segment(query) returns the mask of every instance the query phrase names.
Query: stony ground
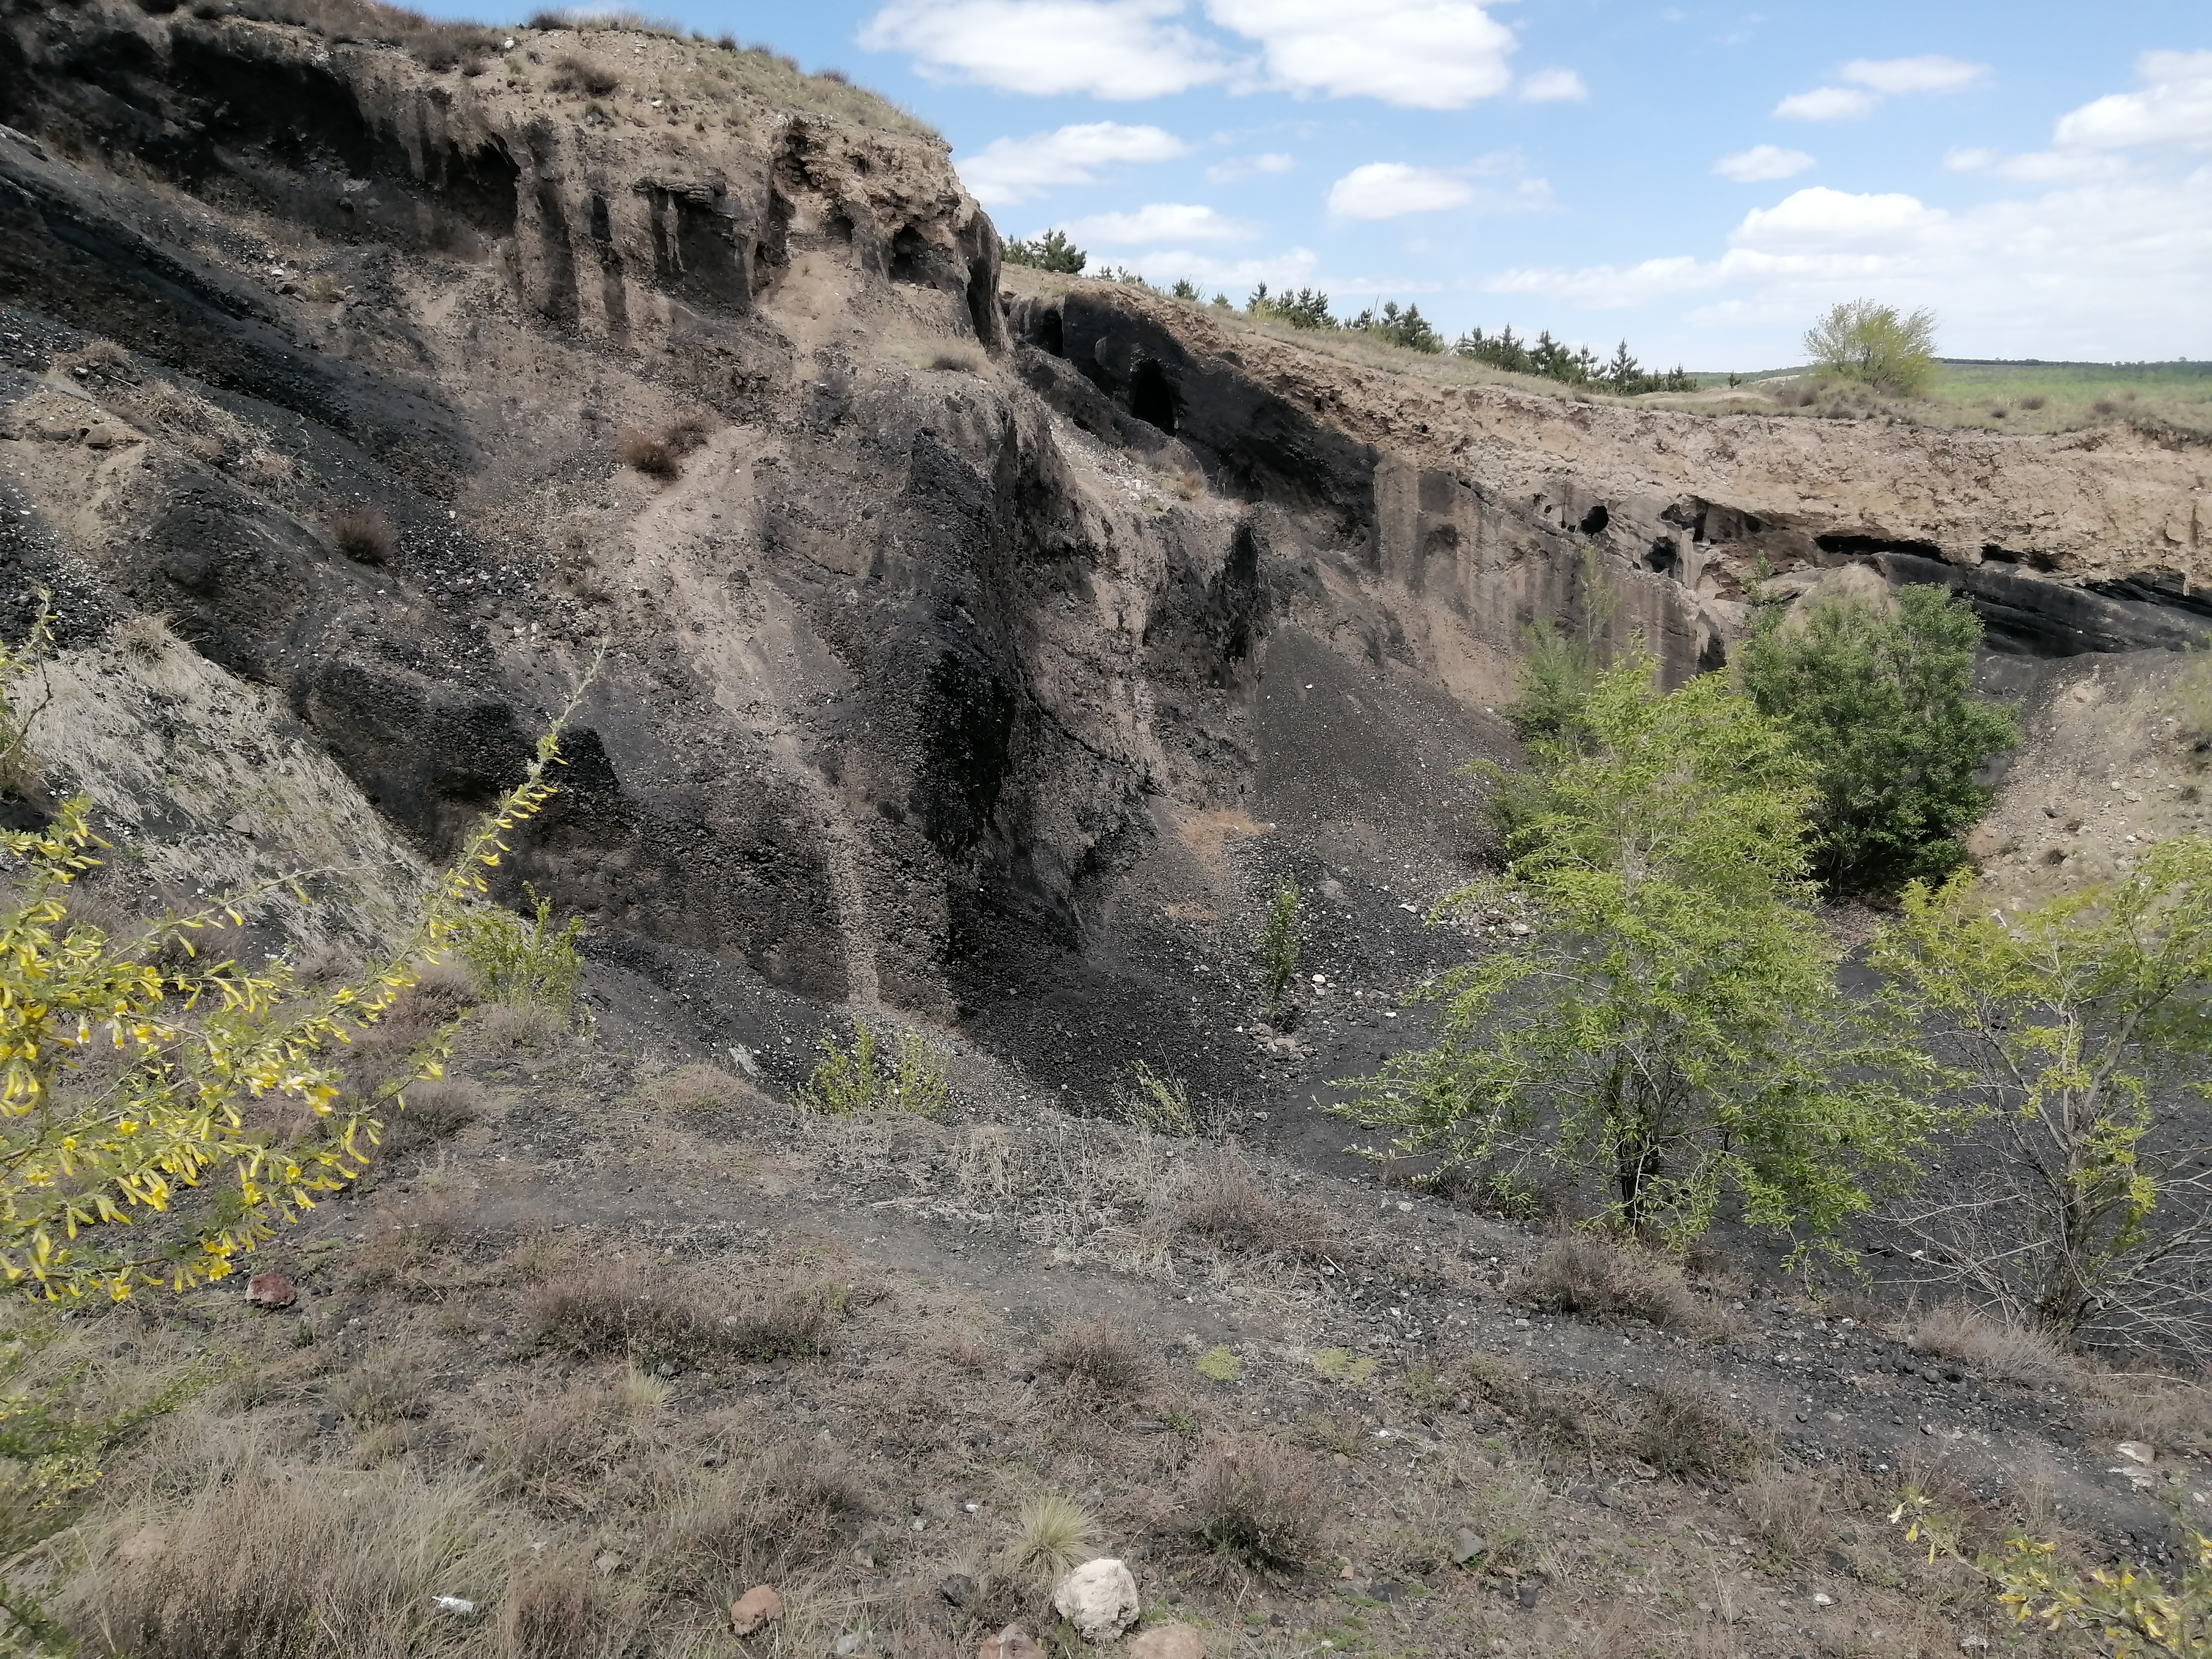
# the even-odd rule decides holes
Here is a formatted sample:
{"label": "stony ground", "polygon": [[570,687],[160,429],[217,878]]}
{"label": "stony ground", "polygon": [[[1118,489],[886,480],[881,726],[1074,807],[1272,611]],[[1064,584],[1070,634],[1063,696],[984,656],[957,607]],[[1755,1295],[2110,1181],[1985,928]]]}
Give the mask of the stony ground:
{"label": "stony ground", "polygon": [[[1719,1267],[1697,1277],[1506,1225],[1385,1183],[1228,1140],[1194,1143],[1042,1109],[997,1115],[980,1061],[962,1061],[965,1100],[945,1118],[823,1118],[626,1025],[622,985],[601,975],[602,1029],[581,1036],[534,1012],[480,1012],[453,1080],[422,1093],[377,1176],[268,1252],[300,1293],[283,1311],[256,1311],[234,1285],[72,1319],[72,1345],[122,1387],[202,1354],[223,1379],[116,1464],[64,1600],[96,1652],[205,1653],[129,1594],[204,1547],[242,1563],[203,1617],[272,1617],[263,1569],[323,1583],[334,1566],[299,1536],[339,1528],[384,1565],[319,1593],[378,1610],[334,1652],[723,1654],[966,1653],[1011,1619],[1061,1646],[1046,1568],[1018,1563],[1039,1497],[1069,1498],[1092,1519],[1082,1548],[1131,1563],[1151,1621],[1196,1625],[1215,1654],[1940,1655],[2016,1638],[1962,1570],[1927,1565],[1886,1519],[1902,1485],[1923,1485],[1978,1537],[2027,1526],[2089,1559],[2166,1547],[2156,1487],[2202,1504],[2197,1397],[2154,1380],[2089,1375],[1957,1322],[1915,1322],[1863,1302],[1822,1304]],[[729,1633],[726,1607],[757,1578],[778,1584],[787,1615],[746,1642]],[[1275,1505],[1266,1549],[1231,1525],[1242,1504]],[[1224,1499],[1223,1468],[1259,1470],[1260,1495]],[[475,1618],[424,1613],[434,1594],[477,1603]],[[2148,1472],[2114,1453],[2121,1437],[2156,1445]]]}

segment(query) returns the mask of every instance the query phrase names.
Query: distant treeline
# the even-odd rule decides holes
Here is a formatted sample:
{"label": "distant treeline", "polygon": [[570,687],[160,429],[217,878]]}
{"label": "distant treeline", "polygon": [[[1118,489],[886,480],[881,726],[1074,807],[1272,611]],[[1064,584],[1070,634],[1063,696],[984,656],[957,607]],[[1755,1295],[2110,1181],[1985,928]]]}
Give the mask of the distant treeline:
{"label": "distant treeline", "polygon": [[[1413,303],[1401,308],[1395,301],[1364,310],[1347,322],[1334,316],[1328,295],[1310,288],[1274,295],[1263,282],[1254,289],[1243,308],[1248,315],[1276,320],[1303,330],[1360,331],[1410,350],[1474,359],[1502,369],[1630,396],[1655,392],[1696,391],[1697,380],[1680,366],[1667,373],[1647,372],[1622,340],[1610,360],[1601,359],[1586,346],[1570,348],[1543,331],[1532,343],[1516,337],[1510,324],[1493,337],[1475,327],[1449,344]],[[1051,228],[1033,240],[1010,240],[1004,248],[1006,262],[1068,275],[1081,274],[1089,257],[1060,230]],[[1164,290],[1134,271],[1108,266],[1096,273],[1097,277],[1198,303],[1202,290],[1187,278]],[[1231,308],[1225,295],[1216,294],[1212,305]]]}

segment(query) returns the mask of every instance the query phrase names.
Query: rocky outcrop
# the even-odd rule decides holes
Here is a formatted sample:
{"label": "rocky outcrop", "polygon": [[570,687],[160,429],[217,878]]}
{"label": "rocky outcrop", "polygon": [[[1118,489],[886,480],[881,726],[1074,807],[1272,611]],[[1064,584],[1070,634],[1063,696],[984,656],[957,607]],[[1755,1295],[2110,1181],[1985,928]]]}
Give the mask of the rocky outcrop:
{"label": "rocky outcrop", "polygon": [[[1388,371],[1115,285],[1002,282],[996,235],[933,140],[760,104],[708,46],[655,35],[519,31],[514,49],[440,72],[394,49],[233,16],[0,4],[0,560],[14,605],[46,585],[80,653],[134,613],[161,613],[205,659],[308,734],[421,858],[435,857],[518,769],[539,726],[596,660],[558,798],[514,871],[589,918],[596,951],[664,988],[672,1018],[786,1074],[804,1064],[827,1004],[963,1030],[1052,1085],[1097,1099],[1141,1055],[1230,1090],[1261,1062],[1215,1040],[1248,990],[1220,978],[1279,874],[1297,873],[1378,981],[1425,959],[1412,902],[1461,873],[1478,849],[1468,757],[1510,752],[1497,718],[1524,627],[1577,611],[1597,559],[1620,599],[1612,627],[1650,641],[1678,680],[1725,653],[1752,570],[1872,562],[1896,579],[1955,581],[2025,650],[2174,644],[2193,629],[2200,456],[2112,434],[2033,441],[1617,408]],[[1407,935],[1349,924],[1369,905]]]}

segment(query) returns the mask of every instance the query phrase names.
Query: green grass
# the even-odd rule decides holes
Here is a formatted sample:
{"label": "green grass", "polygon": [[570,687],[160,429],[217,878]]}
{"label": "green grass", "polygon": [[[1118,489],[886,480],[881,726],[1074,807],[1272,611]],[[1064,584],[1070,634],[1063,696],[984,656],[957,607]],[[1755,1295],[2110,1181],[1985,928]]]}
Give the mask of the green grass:
{"label": "green grass", "polygon": [[[1924,424],[1974,427],[2030,433],[2069,431],[2104,424],[2120,424],[2212,437],[2212,362],[2107,363],[1942,360],[1934,383],[1922,398],[1879,400],[1883,409]],[[1821,403],[1805,410],[1816,415],[1838,400],[1834,383],[1818,381],[1805,367],[1739,373],[1736,397],[1764,403],[1769,396],[1790,401],[1805,389],[1821,388]],[[1729,392],[1725,374],[1699,374],[1697,401],[1708,405]]]}

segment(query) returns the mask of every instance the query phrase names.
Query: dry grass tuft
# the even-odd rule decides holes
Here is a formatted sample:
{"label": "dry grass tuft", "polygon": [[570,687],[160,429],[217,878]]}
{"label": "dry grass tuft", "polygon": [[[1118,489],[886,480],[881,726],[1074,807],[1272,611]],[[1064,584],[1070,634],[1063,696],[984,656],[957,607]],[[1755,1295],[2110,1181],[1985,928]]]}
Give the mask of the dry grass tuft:
{"label": "dry grass tuft", "polygon": [[136,612],[120,622],[112,631],[112,641],[127,654],[142,664],[150,665],[162,661],[179,643],[165,613]]}
{"label": "dry grass tuft", "polygon": [[1305,1455],[1272,1440],[1246,1437],[1215,1449],[1196,1466],[1185,1485],[1183,1498],[1190,1535],[1220,1561],[1268,1571],[1295,1571],[1310,1564],[1317,1554],[1328,1509],[1328,1497]]}
{"label": "dry grass tuft", "polygon": [[501,1599],[499,1626],[501,1659],[620,1659],[633,1650],[634,1627],[603,1577],[594,1571],[590,1549],[573,1547],[532,1555],[517,1565]]}
{"label": "dry grass tuft", "polygon": [[417,1351],[383,1354],[341,1374],[326,1397],[357,1431],[428,1416],[429,1411],[427,1357]]}
{"label": "dry grass tuft", "polygon": [[1741,1474],[1763,1460],[1768,1449],[1760,1437],[1713,1401],[1709,1389],[1682,1380],[1660,1382],[1650,1391],[1629,1440],[1634,1454],[1664,1474],[1677,1476],[1729,1477]]}
{"label": "dry grass tuft", "polygon": [[1832,1494],[1828,1483],[1803,1471],[1790,1473],[1770,1467],[1754,1474],[1735,1494],[1751,1532],[1759,1541],[1770,1565],[1784,1569],[1813,1557],[1827,1546],[1831,1533],[1824,1511]]}
{"label": "dry grass tuft", "polygon": [[1042,1368],[1060,1379],[1067,1401],[1080,1409],[1101,1413],[1129,1404],[1146,1393],[1154,1370],[1143,1347],[1119,1326],[1103,1318],[1079,1322],[1054,1332],[1043,1344]]}
{"label": "dry grass tuft", "polygon": [[599,61],[573,53],[565,55],[554,63],[548,83],[551,89],[562,93],[581,92],[594,97],[605,97],[617,89],[621,84],[620,76],[611,67]]}
{"label": "dry grass tuft", "polygon": [[757,1097],[757,1091],[732,1075],[714,1066],[695,1064],[680,1066],[656,1079],[649,1085],[648,1091],[656,1103],[666,1109],[686,1114],[706,1113],[744,1103]]}
{"label": "dry grass tuft", "polygon": [[801,1569],[846,1547],[871,1512],[862,1486],[839,1460],[820,1446],[787,1443],[731,1474],[702,1479],[674,1506],[655,1554],[669,1582],[725,1602],[750,1586]]}
{"label": "dry grass tuft", "polygon": [[981,371],[981,364],[973,354],[957,350],[945,350],[933,355],[928,365],[933,371],[976,374]]}
{"label": "dry grass tuft", "polygon": [[113,1528],[94,1544],[90,1559],[61,1596],[58,1609],[88,1655],[112,1659],[368,1659],[368,1656],[419,1652],[424,1609],[438,1593],[485,1600],[495,1571],[486,1557],[475,1491],[459,1484],[432,1489],[410,1476],[349,1474],[342,1484],[315,1470],[289,1480],[246,1471],[178,1505],[158,1507]]}
{"label": "dry grass tuft", "polygon": [[1920,1317],[1911,1334],[1912,1346],[1923,1352],[1958,1361],[1994,1378],[2033,1386],[2069,1378],[2074,1369],[2058,1346],[2040,1333],[1997,1318],[1965,1303],[1948,1303]]}
{"label": "dry grass tuft", "polygon": [[388,517],[374,506],[358,505],[345,509],[330,521],[329,532],[334,544],[346,556],[362,563],[374,566],[386,564],[398,549],[397,533]]}
{"label": "dry grass tuft", "polygon": [[2106,1397],[2084,1413],[2083,1425],[2092,1436],[2142,1441],[2161,1449],[2185,1451],[2199,1456],[2212,1455],[2212,1389],[2203,1385],[2154,1377],[2137,1377],[2123,1373],[2089,1379],[2091,1386]]}
{"label": "dry grass tuft", "polygon": [[1089,1554],[1099,1533],[1097,1517],[1088,1510],[1061,1495],[1046,1493],[1024,1503],[1018,1516],[1018,1534],[1008,1553],[1015,1565],[1055,1576],[1065,1571]]}
{"label": "dry grass tuft", "polygon": [[386,1162],[418,1153],[459,1132],[478,1120],[488,1100],[484,1090],[467,1079],[448,1078],[415,1082],[403,1091],[404,1109],[389,1113],[379,1151]]}
{"label": "dry grass tuft", "polygon": [[542,1053],[568,1034],[568,1024],[560,1012],[538,1002],[520,1006],[501,1004],[483,1007],[471,1018],[468,1027],[477,1047],[491,1054]]}
{"label": "dry grass tuft", "polygon": [[1530,1299],[1558,1311],[1583,1316],[1611,1314],[1633,1316],[1680,1334],[1710,1337],[1721,1334],[1725,1323],[1712,1306],[1689,1287],[1679,1268],[1656,1260],[1633,1247],[1600,1235],[1576,1234],[1556,1241],[1532,1264],[1522,1288]]}
{"label": "dry grass tuft", "polygon": [[682,476],[680,458],[662,436],[649,433],[632,431],[623,434],[617,442],[617,455],[623,464],[645,475],[665,481],[672,481]]}
{"label": "dry grass tuft", "polygon": [[815,1358],[829,1350],[842,1297],[837,1286],[823,1282],[794,1282],[710,1300],[665,1274],[651,1276],[634,1263],[605,1261],[556,1275],[534,1289],[526,1299],[525,1314],[540,1337],[581,1354],[622,1352],[642,1363],[738,1360],[759,1363]]}
{"label": "dry grass tuft", "polygon": [[1196,1158],[1171,1215],[1176,1231],[1185,1237],[1202,1240],[1221,1249],[1246,1254],[1296,1258],[1322,1254],[1331,1246],[1333,1231],[1324,1216],[1307,1205],[1269,1191],[1258,1177],[1248,1158],[1234,1146],[1224,1146]]}

